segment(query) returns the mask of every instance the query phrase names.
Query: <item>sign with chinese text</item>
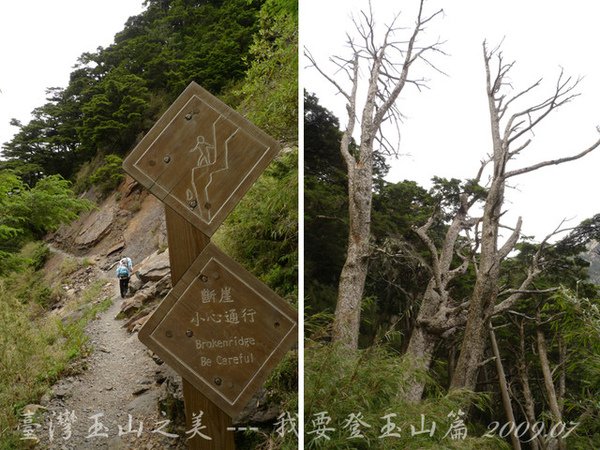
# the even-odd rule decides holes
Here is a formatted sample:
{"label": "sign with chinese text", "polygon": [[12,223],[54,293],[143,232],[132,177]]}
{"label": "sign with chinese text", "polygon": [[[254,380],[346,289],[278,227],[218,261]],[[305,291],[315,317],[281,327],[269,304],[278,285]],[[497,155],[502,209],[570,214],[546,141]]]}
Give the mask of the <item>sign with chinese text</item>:
{"label": "sign with chinese text", "polygon": [[296,311],[276,294],[242,267],[210,243],[177,283],[139,333],[140,340],[231,417],[237,415],[268,376],[271,371],[297,339]]}

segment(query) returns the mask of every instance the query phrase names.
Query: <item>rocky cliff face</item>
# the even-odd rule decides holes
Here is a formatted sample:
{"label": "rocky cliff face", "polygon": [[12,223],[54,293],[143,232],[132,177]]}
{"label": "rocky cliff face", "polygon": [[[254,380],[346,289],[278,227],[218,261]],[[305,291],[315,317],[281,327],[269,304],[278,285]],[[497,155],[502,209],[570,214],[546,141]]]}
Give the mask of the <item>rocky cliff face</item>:
{"label": "rocky cliff face", "polygon": [[153,196],[148,194],[137,182],[128,177],[118,190],[101,203],[98,208],[84,215],[77,221],[67,227],[63,227],[50,238],[58,246],[64,250],[82,257],[91,254],[104,256],[108,264],[115,263],[123,256],[129,256],[137,263],[158,249],[166,249],[166,228],[162,204]]}

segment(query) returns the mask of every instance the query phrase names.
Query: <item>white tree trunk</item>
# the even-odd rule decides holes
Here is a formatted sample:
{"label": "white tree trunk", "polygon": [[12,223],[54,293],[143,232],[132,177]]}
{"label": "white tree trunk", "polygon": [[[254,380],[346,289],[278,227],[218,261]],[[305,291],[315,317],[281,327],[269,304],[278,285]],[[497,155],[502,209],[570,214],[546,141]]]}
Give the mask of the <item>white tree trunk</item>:
{"label": "white tree trunk", "polygon": [[[546,392],[552,418],[552,427],[562,421],[562,412],[560,408],[556,391],[552,377],[552,373],[548,356],[545,335],[539,324],[540,321],[539,310],[536,318],[538,323],[536,329],[537,345],[540,363],[544,381],[544,385]],[[548,448],[557,448],[563,450],[565,446],[564,440],[559,437],[556,438],[548,437]]]}
{"label": "white tree trunk", "polygon": [[[503,366],[499,349],[493,328],[490,323],[489,332],[498,375],[501,396],[503,405],[508,423],[514,424],[515,428],[517,427],[513,410],[506,377]],[[519,438],[516,434],[516,430],[514,429],[510,436],[513,450],[521,450],[521,446]]]}
{"label": "white tree trunk", "polygon": [[[409,70],[416,61],[423,60],[431,67],[435,67],[424,55],[439,51],[440,42],[416,47],[417,36],[424,30],[426,24],[440,14],[442,9],[427,17],[422,17],[424,0],[420,0],[416,23],[408,40],[401,39],[393,35],[403,29],[395,25],[398,15],[385,28],[381,42],[376,35],[375,22],[370,3],[368,12],[363,11],[361,23],[355,22],[358,42],[349,36],[348,44],[352,51],[352,56],[346,59],[338,57],[330,58],[338,68],[350,81],[350,89],[343,88],[341,79],[332,77],[323,71],[307,50],[306,55],[312,64],[336,89],[346,100],[348,123],[342,137],[341,152],[348,170],[349,212],[349,233],[346,258],[340,277],[333,330],[333,341],[351,350],[357,349],[360,323],[361,304],[368,267],[372,195],[373,159],[373,146],[376,141],[382,152],[393,150],[388,139],[380,135],[383,121],[400,122],[401,115],[395,103],[408,82],[420,89],[424,84],[422,79],[409,79]],[[360,120],[360,143],[358,151],[351,151],[351,143],[355,126],[358,122],[357,111],[357,93],[359,82],[359,66],[366,62],[369,76],[366,86],[366,96]]]}
{"label": "white tree trunk", "polygon": [[[505,64],[498,49],[488,51],[484,41],[483,49],[486,75],[486,85],[493,151],[492,153],[493,169],[490,186],[485,202],[482,221],[481,250],[475,286],[469,305],[469,312],[460,354],[451,384],[452,389],[464,389],[475,390],[478,371],[484,354],[487,340],[487,328],[494,311],[498,295],[498,281],[501,263],[515,246],[520,236],[521,221],[520,217],[511,235],[502,246],[498,249],[498,238],[506,185],[508,178],[537,170],[550,165],[555,165],[581,158],[600,146],[600,139],[587,149],[573,156],[542,162],[516,170],[508,170],[507,164],[528,146],[531,140],[527,140],[516,148],[510,148],[520,139],[529,133],[555,109],[570,101],[575,96],[572,91],[580,81],[571,82],[570,78],[564,80],[561,72],[553,93],[540,102],[511,115],[500,129],[508,108],[516,99],[521,100],[539,85],[540,81],[511,97],[501,91],[512,85],[505,79],[513,64]],[[491,70],[490,63],[493,56],[497,56],[498,64],[496,70]]]}
{"label": "white tree trunk", "polygon": [[349,170],[349,233],[346,259],[340,277],[338,289],[338,295],[333,326],[333,341],[351,349],[357,349],[360,324],[361,303],[368,269],[371,208],[372,198],[372,170],[370,166]]}

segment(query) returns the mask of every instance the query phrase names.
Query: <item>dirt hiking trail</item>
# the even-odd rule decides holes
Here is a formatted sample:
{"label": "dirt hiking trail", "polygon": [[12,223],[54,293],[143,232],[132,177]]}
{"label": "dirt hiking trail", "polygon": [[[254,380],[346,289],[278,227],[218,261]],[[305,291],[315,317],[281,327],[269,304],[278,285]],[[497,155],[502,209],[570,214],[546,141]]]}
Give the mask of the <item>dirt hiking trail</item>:
{"label": "dirt hiking trail", "polygon": [[111,270],[103,273],[103,295],[113,298],[111,307],[88,324],[86,331],[92,351],[82,362],[85,368],[81,373],[62,379],[53,386],[53,394],[46,406],[42,427],[39,431],[40,444],[36,448],[61,449],[172,449],[185,448],[185,430],[174,431],[165,414],[158,411],[158,401],[162,391],[160,384],[165,380],[167,368],[163,364],[158,365],[138,339],[137,333],[130,334],[123,326],[124,321],[115,319],[120,310],[122,300],[118,294],[118,283]]}

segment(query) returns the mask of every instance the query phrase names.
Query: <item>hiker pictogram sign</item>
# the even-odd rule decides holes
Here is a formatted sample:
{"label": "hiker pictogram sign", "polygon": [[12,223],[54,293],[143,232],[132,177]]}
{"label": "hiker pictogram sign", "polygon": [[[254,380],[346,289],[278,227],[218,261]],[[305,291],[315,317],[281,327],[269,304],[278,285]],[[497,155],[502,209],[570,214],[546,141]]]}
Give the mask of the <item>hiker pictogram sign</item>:
{"label": "hiker pictogram sign", "polygon": [[279,144],[243,117],[195,83],[191,83],[162,116],[126,159],[123,166],[129,174],[206,235],[211,236],[279,151]]}
{"label": "hiker pictogram sign", "polygon": [[141,341],[223,410],[232,416],[238,414],[265,380],[271,371],[297,339],[296,312],[281,298],[229,257],[217,249],[213,244],[209,244],[167,296],[139,333]]}

